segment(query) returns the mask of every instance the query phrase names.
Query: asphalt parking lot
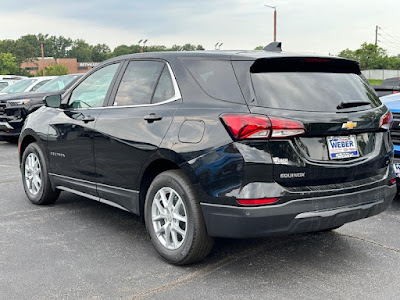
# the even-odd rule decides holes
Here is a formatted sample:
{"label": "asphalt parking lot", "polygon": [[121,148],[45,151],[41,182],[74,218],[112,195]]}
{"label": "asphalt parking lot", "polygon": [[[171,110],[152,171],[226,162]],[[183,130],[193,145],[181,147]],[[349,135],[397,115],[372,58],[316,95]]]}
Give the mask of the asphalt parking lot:
{"label": "asphalt parking lot", "polygon": [[68,193],[63,192],[56,204],[49,206],[35,206],[27,200],[22,187],[18,165],[16,145],[0,142],[0,201],[0,299],[219,299],[400,299],[400,199],[395,199],[390,208],[380,215],[346,225],[332,232],[247,240],[217,239],[213,251],[206,260],[193,266],[179,267],[169,265],[159,258],[153,249],[140,218],[127,212]]}

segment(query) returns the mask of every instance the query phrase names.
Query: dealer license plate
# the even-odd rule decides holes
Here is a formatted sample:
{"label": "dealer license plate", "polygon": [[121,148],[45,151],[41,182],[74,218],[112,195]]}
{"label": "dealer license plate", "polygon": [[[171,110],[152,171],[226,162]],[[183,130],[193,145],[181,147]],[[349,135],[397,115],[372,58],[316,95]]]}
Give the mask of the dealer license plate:
{"label": "dealer license plate", "polygon": [[395,172],[397,178],[400,178],[400,163],[397,163],[393,164]]}
{"label": "dealer license plate", "polygon": [[333,136],[327,137],[328,148],[330,159],[342,159],[346,158],[359,157],[359,153],[358,149],[357,142],[355,135],[348,136]]}

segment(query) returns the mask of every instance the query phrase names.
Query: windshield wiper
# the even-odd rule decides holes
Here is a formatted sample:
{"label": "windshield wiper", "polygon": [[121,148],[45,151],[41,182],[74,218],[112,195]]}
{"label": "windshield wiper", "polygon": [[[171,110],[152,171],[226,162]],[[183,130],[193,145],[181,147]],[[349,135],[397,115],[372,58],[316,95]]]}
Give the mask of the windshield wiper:
{"label": "windshield wiper", "polygon": [[343,101],[336,107],[338,109],[342,109],[354,107],[366,105],[372,104],[368,101]]}

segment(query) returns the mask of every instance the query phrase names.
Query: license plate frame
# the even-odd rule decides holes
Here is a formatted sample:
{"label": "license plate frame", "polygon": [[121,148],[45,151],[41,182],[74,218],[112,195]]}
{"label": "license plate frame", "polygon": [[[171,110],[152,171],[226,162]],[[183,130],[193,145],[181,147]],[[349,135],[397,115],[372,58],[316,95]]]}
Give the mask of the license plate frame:
{"label": "license plate frame", "polygon": [[328,136],[327,141],[329,157],[332,160],[336,160],[350,158],[355,158],[360,156],[356,136],[354,135],[349,135],[347,136]]}

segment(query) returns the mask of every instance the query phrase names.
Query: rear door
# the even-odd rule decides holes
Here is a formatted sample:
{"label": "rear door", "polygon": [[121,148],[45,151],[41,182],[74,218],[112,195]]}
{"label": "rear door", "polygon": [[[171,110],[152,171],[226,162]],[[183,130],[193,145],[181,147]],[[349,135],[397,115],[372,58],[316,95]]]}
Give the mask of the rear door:
{"label": "rear door", "polygon": [[[320,58],[283,58],[279,59],[263,59],[247,64],[255,100],[249,106],[252,113],[267,115],[275,127],[274,134],[265,145],[274,164],[274,180],[285,186],[310,186],[362,181],[375,176],[383,176],[386,171],[391,148],[387,130],[380,125],[381,118],[387,111],[368,84],[361,76],[357,65],[350,61]],[[297,136],[286,129],[294,124],[289,121],[296,121],[304,125],[305,133]]]}
{"label": "rear door", "polygon": [[129,62],[120,82],[115,89],[109,103],[97,120],[95,128],[96,132],[94,144],[96,163],[96,169],[98,176],[98,193],[101,198],[112,201],[134,212],[138,212],[138,192],[141,180],[138,176],[142,166],[147,159],[156,152],[171,123],[175,113],[181,103],[181,97],[171,68],[166,62],[155,60],[134,60]]}

